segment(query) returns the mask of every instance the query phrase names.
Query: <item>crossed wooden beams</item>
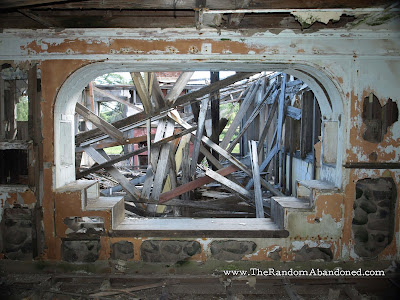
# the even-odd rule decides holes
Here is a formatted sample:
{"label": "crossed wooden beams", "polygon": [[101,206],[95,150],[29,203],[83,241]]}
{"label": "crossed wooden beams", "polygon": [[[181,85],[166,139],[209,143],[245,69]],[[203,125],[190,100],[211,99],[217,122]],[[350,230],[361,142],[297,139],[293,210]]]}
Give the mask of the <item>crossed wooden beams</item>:
{"label": "crossed wooden beams", "polygon": [[[219,145],[204,134],[209,100],[206,96],[239,81],[250,77],[256,73],[238,73],[187,94],[180,96],[194,72],[183,72],[167,95],[164,97],[155,74],[134,72],[131,76],[143,105],[144,111],[137,107],[135,114],[119,121],[109,124],[78,103],[75,111],[94,124],[97,128],[83,133],[79,133],[76,137],[77,152],[84,151],[98,163],[89,169],[78,173],[77,178],[103,168],[116,179],[134,202],[137,210],[147,210],[146,215],[159,212],[160,207],[151,204],[167,204],[178,201],[176,198],[180,196],[183,202],[190,206],[188,192],[211,181],[219,182],[255,208],[257,217],[265,217],[264,204],[261,193],[261,185],[275,195],[284,195],[260,176],[280,150],[282,127],[286,114],[297,119],[299,113],[297,109],[285,106],[286,75],[282,74],[280,82],[269,86],[255,106],[250,116],[241,128],[237,138],[232,138],[244,118],[262,85],[261,79],[254,81],[240,96],[242,101],[239,110],[227,131],[225,137]],[[252,140],[249,144],[251,160],[251,169],[230,154],[235,146],[266,104],[270,105],[266,126],[262,131],[258,143]],[[133,183],[128,181],[113,165],[145,151],[149,152],[149,162],[142,190],[138,190]],[[147,141],[147,146],[125,154],[115,159],[110,159],[102,148],[118,145],[122,145]],[[182,119],[179,113],[176,109],[179,105],[198,104],[197,126],[193,126]],[[263,160],[259,163],[268,129],[275,116],[277,124],[274,140]],[[236,183],[234,179],[226,176],[238,170],[242,171],[251,179],[245,188]],[[199,160],[204,156],[215,169],[205,169],[205,177],[195,178]],[[128,139],[123,132],[147,124],[147,135]],[[126,105],[133,105],[106,92],[94,88],[93,90]],[[151,135],[151,121],[159,121],[155,135]],[[189,144],[192,140],[193,146],[191,163],[189,157]],[[181,184],[177,185],[177,173],[182,169]],[[112,138],[115,142],[101,142],[107,138]],[[229,163],[228,167],[223,167],[224,160]],[[210,151],[218,154],[219,161]],[[254,193],[249,191],[254,184]],[[173,214],[180,215],[177,209]],[[175,128],[176,123],[182,128]]]}

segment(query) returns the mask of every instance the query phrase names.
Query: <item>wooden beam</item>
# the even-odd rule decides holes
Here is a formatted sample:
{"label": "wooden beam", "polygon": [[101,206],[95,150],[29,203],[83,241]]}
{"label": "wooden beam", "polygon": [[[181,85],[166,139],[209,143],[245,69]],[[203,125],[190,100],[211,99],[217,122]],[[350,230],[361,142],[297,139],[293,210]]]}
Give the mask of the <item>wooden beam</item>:
{"label": "wooden beam", "polygon": [[262,193],[260,179],[260,175],[258,162],[257,145],[256,141],[252,140],[254,141],[249,141],[249,145],[251,162],[253,174],[254,188],[254,193],[256,209],[256,217],[259,218],[264,218],[264,210],[262,197]]}
{"label": "wooden beam", "polygon": [[56,27],[56,26],[45,18],[39,16],[33,12],[29,9],[19,9],[18,12],[27,17],[42,25],[47,28]]}
{"label": "wooden beam", "polygon": [[85,0],[5,0],[1,2],[0,3],[0,9],[9,9],[21,7],[36,6],[51,5],[49,4],[59,3],[74,2],[87,1]]}
{"label": "wooden beam", "polygon": [[200,145],[203,134],[207,110],[208,108],[209,98],[205,98],[202,102],[199,115],[198,121],[198,125],[196,133],[196,139],[195,139],[193,148],[191,166],[191,175],[193,179],[195,178],[197,166],[197,161],[200,151]]}
{"label": "wooden beam", "polygon": [[302,111],[301,109],[290,106],[288,106],[287,109],[286,113],[288,117],[289,117],[296,120],[300,120],[302,116]]}
{"label": "wooden beam", "polygon": [[[173,190],[167,192],[160,195],[160,199],[159,204],[163,203],[171,199],[175,198],[184,193],[188,192],[204,185],[212,182],[214,180],[213,179],[207,176],[202,177],[198,178],[195,180],[177,187]],[[226,176],[238,170],[239,169],[235,166],[232,166],[232,165],[218,171],[215,173],[217,173],[222,176]]]}
{"label": "wooden beam", "polygon": [[5,139],[6,137],[6,132],[5,127],[6,129],[5,104],[5,92],[4,94],[5,88],[5,83],[3,79],[0,75],[0,139]]}
{"label": "wooden beam", "polygon": [[314,144],[312,140],[313,134],[313,125],[314,121],[313,119],[313,115],[314,95],[312,91],[308,91],[303,93],[302,102],[302,107],[301,111],[302,115],[301,121],[300,144],[300,156],[303,160],[307,155],[308,153],[312,152],[313,146]]}
{"label": "wooden beam", "polygon": [[[169,154],[171,150],[171,143],[167,143],[162,145],[157,163],[157,167],[155,173],[153,187],[151,195],[151,199],[158,200],[164,185],[164,180],[166,176],[168,168],[168,164]],[[174,128],[174,122],[168,121],[166,128],[164,137],[168,137],[172,135]]]}
{"label": "wooden beam", "polygon": [[240,140],[243,135],[249,127],[253,122],[256,117],[260,112],[262,108],[265,104],[268,99],[271,98],[275,98],[277,96],[278,92],[276,89],[274,93],[271,97],[270,96],[274,86],[272,84],[262,100],[255,108],[251,116],[250,117],[243,126],[237,137],[230,143],[228,149],[226,150],[230,153],[233,150],[235,146]]}
{"label": "wooden beam", "polygon": [[206,175],[207,176],[211,178],[225,186],[229,189],[249,199],[253,198],[252,194],[246,189],[223,176],[218,173],[211,170],[212,169],[207,169],[205,173]]}
{"label": "wooden beam", "polygon": [[241,104],[239,110],[226,133],[224,138],[220,144],[221,148],[226,149],[235,133],[237,128],[248,111],[248,109],[254,98],[258,90],[258,89],[260,82],[258,81],[254,83],[253,84],[251,88],[251,89]]}
{"label": "wooden beam", "polygon": [[143,78],[140,72],[132,72],[131,75],[133,81],[142,103],[147,114],[151,114],[153,111],[148,90],[148,87],[143,79]]}
{"label": "wooden beam", "polygon": [[282,135],[282,131],[284,116],[285,93],[286,79],[287,75],[283,74],[281,78],[282,81],[280,89],[280,93],[278,107],[278,114],[277,129],[278,127],[276,145],[280,148],[281,141]]}
{"label": "wooden beam", "polygon": [[[219,91],[216,91],[210,94],[211,110],[211,117],[212,133],[210,137],[212,141],[218,145],[219,145],[220,127],[220,95]],[[211,83],[215,83],[215,82],[219,81],[219,72],[210,72],[210,77]],[[219,157],[218,152],[212,152],[213,156],[219,161]],[[218,168],[213,169],[217,171]]]}
{"label": "wooden beam", "polygon": [[[91,168],[81,172],[76,176],[80,178],[103,168],[114,164],[118,162],[122,161],[139,154],[147,151],[147,146],[136,150],[132,152],[110,160],[107,162],[91,167]],[[152,144],[153,147],[158,146],[178,138],[192,132],[192,131],[196,130],[197,126],[192,127],[192,128],[184,130],[181,132],[172,136],[163,139],[159,141]]]}
{"label": "wooden beam", "polygon": [[157,106],[159,110],[163,108],[166,105],[162,91],[160,87],[159,82],[155,73],[154,76],[152,88],[152,92],[151,94],[153,98],[155,103]]}
{"label": "wooden beam", "polygon": [[[135,186],[130,183],[126,177],[122,174],[120,172],[116,167],[112,166],[108,166],[103,168],[115,179],[118,181],[125,191],[131,195],[134,199],[139,199],[140,195],[139,189],[138,191]],[[101,154],[91,146],[88,146],[84,147],[85,154],[86,153],[95,161],[99,164],[103,164],[108,162],[110,161]]]}
{"label": "wooden beam", "polygon": [[142,112],[143,110],[137,106],[131,103],[116,96],[109,92],[93,86],[93,91],[94,91],[103,95],[104,96],[109,98],[120,103],[129,107],[133,109],[137,112]]}
{"label": "wooden beam", "polygon": [[123,144],[128,141],[124,138],[124,137],[123,133],[112,125],[86,108],[86,107],[79,103],[76,103],[76,106],[75,111],[80,115],[86,120],[91,122],[98,128],[111,137],[115,139],[122,144]]}
{"label": "wooden beam", "polygon": [[276,111],[278,105],[278,101],[274,101],[268,115],[267,120],[260,137],[257,151],[258,153],[259,154],[260,154],[263,148],[264,141],[267,135],[274,115]]}
{"label": "wooden beam", "polygon": [[166,96],[165,99],[166,101],[169,106],[173,105],[184,89],[192,76],[194,72],[182,72],[175,83],[173,87]]}
{"label": "wooden beam", "polygon": [[[142,135],[144,136],[140,136],[127,139],[125,141],[123,144],[124,145],[136,144],[147,141],[147,135]],[[105,142],[97,144],[92,144],[91,146],[96,149],[102,149],[117,146],[122,145],[118,142],[114,142],[116,141],[112,142]],[[83,148],[81,147],[76,147],[75,150],[75,152],[83,152]],[[154,138],[154,134],[152,134],[151,137],[152,140]]]}

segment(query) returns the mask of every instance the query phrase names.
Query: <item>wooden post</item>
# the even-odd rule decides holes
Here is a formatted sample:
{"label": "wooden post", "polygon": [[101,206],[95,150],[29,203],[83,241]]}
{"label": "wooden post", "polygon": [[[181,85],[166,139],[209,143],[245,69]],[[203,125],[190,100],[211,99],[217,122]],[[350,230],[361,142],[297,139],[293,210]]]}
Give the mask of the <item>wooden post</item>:
{"label": "wooden post", "polygon": [[4,81],[0,76],[0,139],[5,139],[5,92],[4,94],[5,85]]}
{"label": "wooden post", "polygon": [[251,162],[253,174],[254,188],[254,193],[256,209],[256,217],[259,218],[264,218],[264,210],[263,206],[262,193],[260,179],[260,175],[258,161],[257,146],[256,141],[252,140],[254,141],[249,141],[249,145]]}
{"label": "wooden post", "polygon": [[[219,90],[217,90],[210,94],[211,110],[212,135],[210,137],[213,142],[218,145],[219,145],[220,120],[220,95]],[[219,72],[210,72],[210,76],[211,84],[215,83],[215,82],[219,81]],[[217,151],[212,151],[213,156],[218,160],[219,160],[219,156]],[[214,166],[213,170],[216,170]]]}
{"label": "wooden post", "polygon": [[312,91],[308,91],[303,94],[302,101],[302,111],[301,126],[300,151],[300,155],[303,160],[308,153],[312,152],[313,144],[312,137],[313,139],[313,124],[314,120],[313,117],[314,95]]}
{"label": "wooden post", "polygon": [[35,187],[34,190],[36,200],[33,221],[33,237],[32,241],[33,247],[33,256],[34,258],[40,255],[44,249],[44,245],[41,244],[41,240],[40,238],[42,230],[41,224],[42,220],[43,184],[43,155],[42,132],[41,105],[40,104],[40,85],[38,85],[37,70],[37,65],[33,64],[29,69],[28,74],[28,122],[30,130],[29,133],[33,143],[33,182],[29,182]]}

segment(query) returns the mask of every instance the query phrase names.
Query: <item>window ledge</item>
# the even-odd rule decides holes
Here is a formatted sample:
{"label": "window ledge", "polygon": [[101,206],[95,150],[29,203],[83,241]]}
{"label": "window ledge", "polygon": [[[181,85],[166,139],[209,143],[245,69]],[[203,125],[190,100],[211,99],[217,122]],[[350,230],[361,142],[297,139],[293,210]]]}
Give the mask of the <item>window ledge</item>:
{"label": "window ledge", "polygon": [[119,224],[113,232],[113,236],[146,237],[174,237],[179,238],[183,237],[216,238],[284,238],[289,235],[288,231],[280,229],[270,218],[205,218],[201,219],[185,218],[131,218],[125,220]]}

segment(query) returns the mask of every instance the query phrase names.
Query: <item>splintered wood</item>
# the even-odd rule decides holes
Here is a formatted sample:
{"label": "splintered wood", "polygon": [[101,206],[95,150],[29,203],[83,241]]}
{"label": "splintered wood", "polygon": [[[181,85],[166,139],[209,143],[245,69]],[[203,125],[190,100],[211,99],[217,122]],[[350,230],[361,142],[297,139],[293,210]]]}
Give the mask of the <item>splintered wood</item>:
{"label": "splintered wood", "polygon": [[[293,142],[289,151],[284,147],[288,138],[282,135],[294,136],[292,132],[294,122],[302,122],[302,106],[296,102],[308,88],[302,81],[281,73],[237,73],[221,80],[219,72],[211,72],[211,83],[207,85],[192,79],[194,72],[165,72],[161,73],[143,72],[131,72],[132,85],[106,86],[91,84],[76,105],[77,120],[81,129],[76,135],[77,178],[86,177],[99,180],[102,188],[101,193],[105,196],[124,195],[128,216],[141,217],[249,217],[264,218],[269,216],[271,195],[286,195],[291,188],[285,183],[293,180],[286,175],[286,153],[292,157],[295,151]],[[106,121],[99,112],[103,101],[112,102],[122,105],[125,117],[112,123]],[[123,154],[111,154],[111,149],[123,146]],[[309,143],[302,147],[302,155],[313,147]],[[166,73],[170,73],[170,80],[165,79]]]}

